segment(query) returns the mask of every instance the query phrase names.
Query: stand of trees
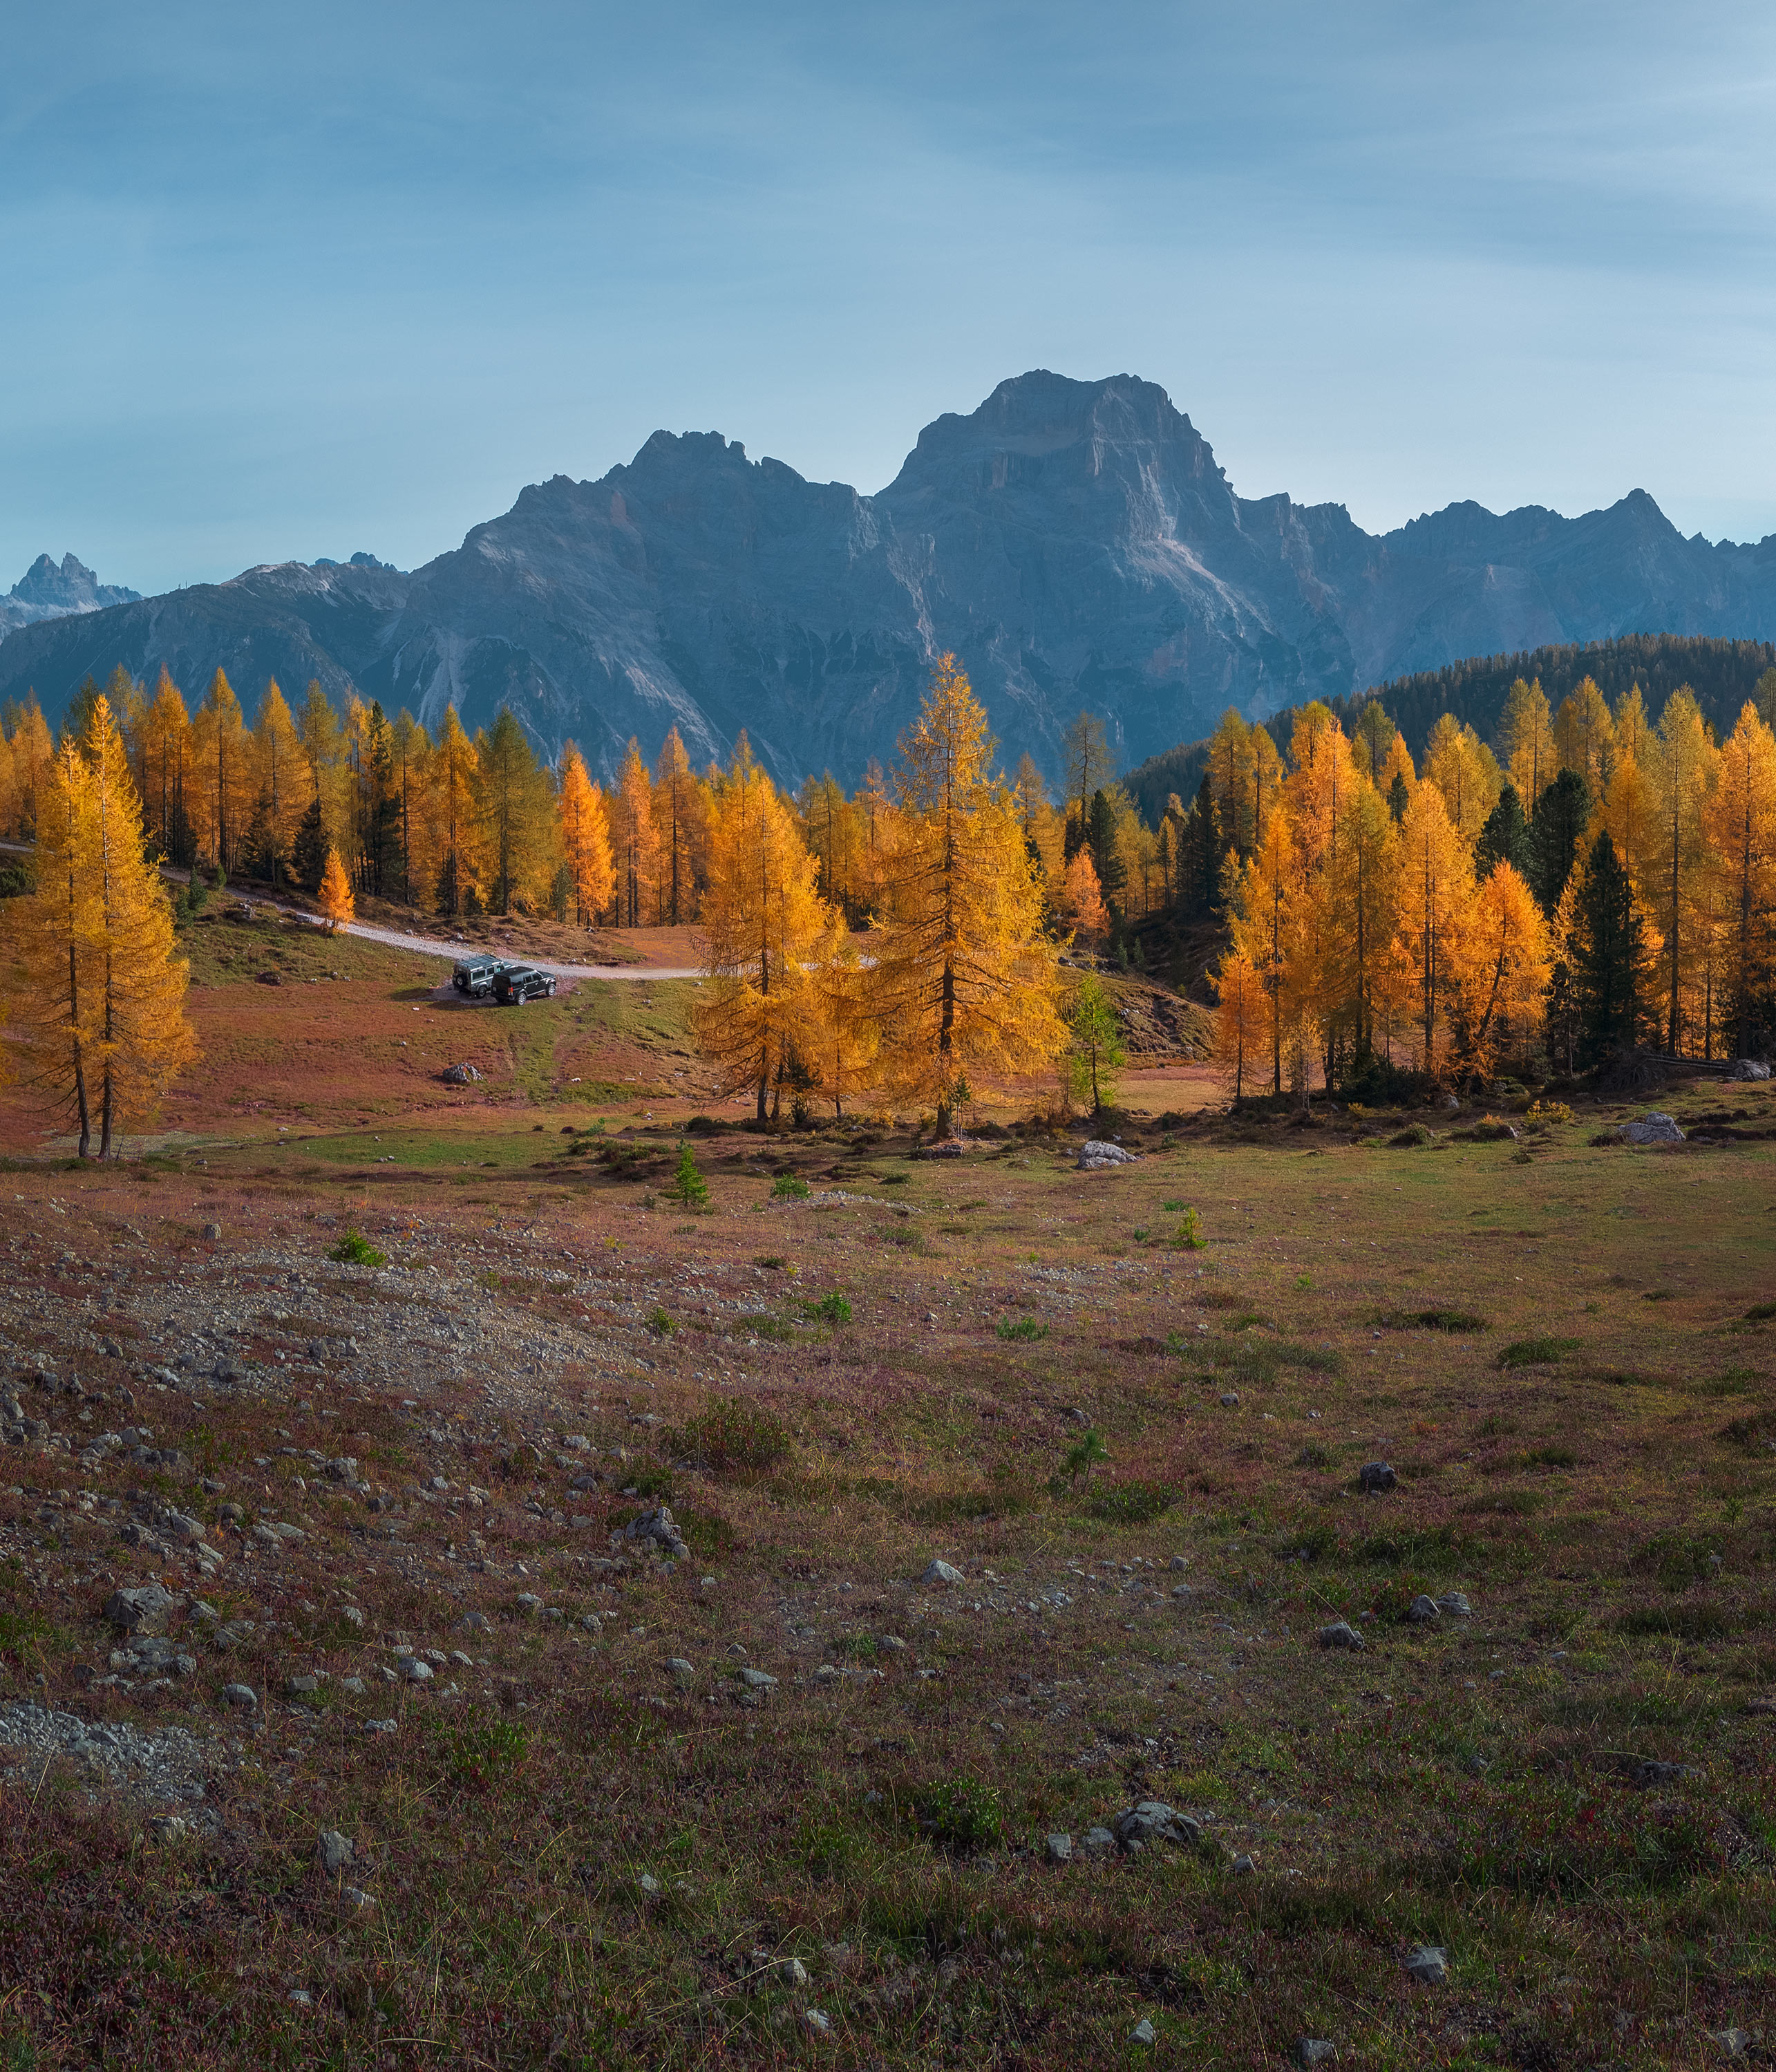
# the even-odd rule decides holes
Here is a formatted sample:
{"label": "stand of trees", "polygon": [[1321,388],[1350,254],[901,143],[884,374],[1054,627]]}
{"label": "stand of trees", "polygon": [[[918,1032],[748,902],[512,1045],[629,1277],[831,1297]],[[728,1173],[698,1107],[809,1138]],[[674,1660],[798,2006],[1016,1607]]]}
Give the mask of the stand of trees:
{"label": "stand of trees", "polygon": [[[1509,1061],[1585,1071],[1642,1044],[1704,1058],[1759,1052],[1776,1042],[1776,735],[1757,701],[1747,701],[1721,743],[1687,688],[1673,691],[1655,724],[1635,684],[1610,705],[1587,676],[1552,711],[1539,682],[1518,680],[1506,694],[1495,748],[1448,713],[1433,725],[1420,769],[1378,700],[1364,704],[1350,734],[1326,706],[1301,709],[1285,760],[1266,731],[1228,713],[1211,742],[1196,801],[1170,800],[1161,837],[1192,862],[1181,882],[1196,909],[1222,916],[1229,944],[1218,971],[1220,1059],[1235,1092],[1365,1083],[1379,1065],[1436,1077],[1486,1075]],[[1219,873],[1198,861],[1219,845]]]}

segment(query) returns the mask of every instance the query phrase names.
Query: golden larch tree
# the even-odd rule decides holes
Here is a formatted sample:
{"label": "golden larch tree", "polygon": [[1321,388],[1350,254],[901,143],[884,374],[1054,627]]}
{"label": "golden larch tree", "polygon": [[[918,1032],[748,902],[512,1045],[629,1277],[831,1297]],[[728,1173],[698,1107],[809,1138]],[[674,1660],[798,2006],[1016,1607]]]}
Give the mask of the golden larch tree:
{"label": "golden larch tree", "polygon": [[317,901],[331,934],[352,920],[355,915],[355,898],[350,879],[336,848],[329,846]]}
{"label": "golden larch tree", "polygon": [[39,787],[35,811],[35,890],[10,905],[14,998],[9,1006],[23,1028],[17,1042],[23,1077],[59,1100],[76,1124],[80,1157],[91,1155],[92,1096],[98,1063],[96,973],[103,951],[102,921],[95,891],[95,804],[92,773],[75,740],[68,738],[55,750]]}
{"label": "golden larch tree", "polygon": [[1523,878],[1509,862],[1499,861],[1475,890],[1457,974],[1462,994],[1457,1012],[1459,1053],[1463,1069],[1483,1078],[1492,1072],[1496,1058],[1511,1038],[1523,1038],[1535,1022],[1547,989],[1552,966],[1549,932],[1540,907]]}
{"label": "golden larch tree", "polygon": [[1471,861],[1448,814],[1441,789],[1433,783],[1421,782],[1413,792],[1400,828],[1400,947],[1412,974],[1414,1044],[1419,1069],[1429,1075],[1440,1072],[1448,1055],[1451,1025],[1464,976],[1465,929],[1474,891]]}
{"label": "golden larch tree", "polygon": [[251,743],[240,702],[225,673],[220,667],[215,672],[193,724],[193,749],[196,798],[187,804],[198,829],[202,850],[223,870],[228,869],[242,848],[250,819],[253,791]]}
{"label": "golden larch tree", "polygon": [[1560,767],[1572,770],[1585,779],[1594,798],[1605,788],[1613,766],[1614,726],[1605,701],[1595,681],[1587,675],[1562,703],[1555,722],[1556,746]]}
{"label": "golden larch tree", "polygon": [[560,765],[557,806],[561,842],[573,888],[578,923],[590,927],[613,900],[615,882],[605,800],[600,787],[591,779],[585,760],[574,742],[565,743]]}
{"label": "golden larch tree", "polygon": [[1749,700],[1720,752],[1718,776],[1703,811],[1706,848],[1720,879],[1723,978],[1725,1001],[1737,1054],[1749,1054],[1762,1004],[1776,993],[1776,736]]}
{"label": "golden larch tree", "polygon": [[810,1037],[810,968],[828,927],[828,911],[816,891],[818,865],[806,848],[797,816],[756,763],[743,737],[712,804],[708,873],[701,922],[706,997],[694,1009],[700,1047],[716,1067],[723,1091],[754,1088],[758,1121],[768,1120],[773,1091]]}
{"label": "golden larch tree", "polygon": [[183,1010],[189,984],[189,962],[178,955],[171,906],[157,870],[145,861],[142,812],[125,744],[107,699],[101,697],[89,720],[84,754],[91,774],[92,868],[96,948],[90,995],[94,1029],[102,1157],[109,1156],[119,1129],[154,1112],[167,1086],[196,1053],[195,1034]]}
{"label": "golden larch tree", "polygon": [[870,971],[861,959],[841,910],[830,908],[826,930],[812,952],[808,971],[809,997],[814,1012],[808,1041],[820,1092],[833,1103],[835,1116],[843,1118],[846,1100],[854,1100],[874,1083],[881,1035],[872,1009]]}
{"label": "golden larch tree", "polygon": [[461,914],[470,899],[479,896],[481,883],[478,796],[479,757],[475,745],[463,729],[454,706],[446,706],[439,739],[432,758],[429,787],[438,856],[433,901],[439,912],[453,917]]}
{"label": "golden larch tree", "polygon": [[1058,921],[1085,948],[1096,948],[1108,934],[1109,919],[1089,849],[1083,846],[1067,866],[1053,902]]}
{"label": "golden larch tree", "polygon": [[1684,993],[1701,947],[1702,919],[1696,911],[1704,873],[1703,811],[1718,753],[1692,693],[1685,686],[1668,698],[1651,746],[1655,762],[1651,774],[1658,814],[1656,861],[1642,890],[1664,937],[1661,974],[1666,996],[1664,1020],[1667,1051],[1676,1055],[1684,1031]]}
{"label": "golden larch tree", "polygon": [[310,774],[296,725],[279,686],[273,678],[261,701],[253,731],[252,751],[255,793],[254,816],[265,845],[263,860],[273,886],[281,882],[294,846],[297,829],[309,802]]}
{"label": "golden larch tree", "polygon": [[704,798],[676,726],[669,730],[656,763],[650,800],[656,842],[659,917],[674,926],[695,917],[705,836]]}
{"label": "golden larch tree", "polygon": [[1056,950],[1042,931],[1041,886],[1026,853],[1012,795],[992,774],[986,717],[953,654],[938,660],[919,715],[899,740],[899,842],[889,863],[883,927],[874,969],[878,1012],[886,1032],[885,1051],[895,1084],[934,1100],[939,1136],[946,1136],[970,1072],[1011,1073],[1038,1069],[1060,1054],[1068,1039],[1060,1008]]}
{"label": "golden larch tree", "polygon": [[1225,953],[1214,976],[1218,1000],[1215,1027],[1215,1058],[1224,1080],[1236,1102],[1244,1097],[1248,1075],[1255,1071],[1271,1046],[1270,1002],[1260,973],[1244,952],[1235,948]]}
{"label": "golden larch tree", "polygon": [[29,697],[16,717],[10,743],[13,758],[12,779],[14,816],[11,831],[23,841],[34,837],[40,802],[48,782],[56,753],[55,742],[35,696]]}
{"label": "golden larch tree", "polygon": [[615,870],[618,925],[635,927],[645,925],[658,888],[661,857],[660,837],[652,814],[652,785],[637,742],[631,738],[610,805],[610,833]]}
{"label": "golden larch tree", "polygon": [[1499,746],[1505,768],[1527,815],[1532,816],[1541,795],[1559,772],[1552,720],[1548,701],[1538,678],[1528,683],[1519,676],[1513,682],[1505,702],[1499,726]]}

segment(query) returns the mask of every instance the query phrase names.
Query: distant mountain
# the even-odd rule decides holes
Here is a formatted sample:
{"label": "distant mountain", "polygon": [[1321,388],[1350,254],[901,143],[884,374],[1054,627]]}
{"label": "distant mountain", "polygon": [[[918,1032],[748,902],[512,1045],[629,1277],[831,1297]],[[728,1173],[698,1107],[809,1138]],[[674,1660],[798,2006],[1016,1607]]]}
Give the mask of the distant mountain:
{"label": "distant mountain", "polygon": [[0,639],[15,629],[49,619],[88,613],[140,601],[140,594],[121,586],[100,585],[94,573],[69,553],[58,567],[47,553],[41,554],[23,577],[0,601]]}
{"label": "distant mountain", "polygon": [[118,663],[150,679],[164,662],[191,697],[223,666],[250,709],[269,675],[296,692],[309,680],[410,708],[431,727],[453,702],[471,729],[508,703],[548,753],[570,735],[609,773],[632,733],[650,754],[673,723],[696,759],[726,754],[742,727],[780,778],[828,767],[848,782],[893,749],[936,652],[957,650],[985,700],[1009,760],[1027,749],[1053,773],[1066,724],[1083,705],[1102,713],[1125,763],[1207,732],[1229,704],[1254,717],[1471,656],[1646,631],[1762,639],[1776,635],[1776,536],[1753,548],[1683,539],[1643,491],[1573,520],[1536,508],[1498,516],[1464,503],[1376,538],[1338,507],[1237,496],[1201,435],[1157,387],[1127,375],[1086,383],[1038,371],[1004,382],[976,411],[928,425],[893,483],[874,496],[805,479],[714,434],[654,434],[633,460],[593,483],[556,476],[411,575],[376,565],[286,565],[16,633],[0,645],[0,698],[35,686],[53,714],[88,670],[101,679]]}

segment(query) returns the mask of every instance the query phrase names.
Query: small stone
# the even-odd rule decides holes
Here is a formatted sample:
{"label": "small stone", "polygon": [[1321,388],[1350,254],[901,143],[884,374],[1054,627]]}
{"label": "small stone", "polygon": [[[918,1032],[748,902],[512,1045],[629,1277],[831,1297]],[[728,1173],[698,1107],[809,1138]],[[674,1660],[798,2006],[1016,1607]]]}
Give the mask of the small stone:
{"label": "small stone", "polygon": [[672,1657],[667,1659],[664,1665],[668,1674],[681,1687],[687,1686],[693,1682],[697,1673],[694,1665],[685,1658]]}
{"label": "small stone", "polygon": [[187,1832],[187,1824],[183,1819],[175,1815],[163,1815],[151,1819],[149,1823],[150,1830],[156,1841],[164,1845],[171,1845],[184,1839]]}
{"label": "small stone", "polygon": [[212,1242],[219,1241],[222,1235],[221,1227],[217,1222],[205,1223],[203,1227],[203,1235],[205,1240]]}
{"label": "small stone", "polygon": [[1174,1585],[1170,1593],[1173,1599],[1181,1603],[1187,1601],[1194,1595],[1192,1585],[1186,1584]]}
{"label": "small stone", "polygon": [[651,1897],[658,1895],[662,1889],[659,1881],[649,1873],[642,1873],[637,1881],[639,1888],[643,1894]]}
{"label": "small stone", "polygon": [[1220,1394],[1219,1400],[1223,1408],[1231,1408],[1239,1406],[1240,1399],[1237,1392],[1228,1391]]}
{"label": "small stone", "polygon": [[1072,1836],[1068,1833],[1054,1833],[1046,1838],[1044,1854],[1046,1860],[1053,1865],[1071,1861],[1074,1853]]}
{"label": "small stone", "polygon": [[365,1732],[375,1734],[393,1734],[397,1731],[397,1722],[393,1718],[382,1720],[373,1720],[365,1722]]}
{"label": "small stone", "polygon": [[1190,1815],[1178,1813],[1163,1802],[1144,1801],[1123,1811],[1112,1823],[1116,1839],[1127,1847],[1137,1842],[1147,1843],[1158,1839],[1191,1846],[1201,1840],[1202,1826]]}
{"label": "small stone", "polygon": [[1170,1559],[1168,1564],[1169,1568],[1174,1572],[1186,1570],[1190,1564],[1187,1558],[1181,1555],[1174,1554]]}
{"label": "small stone", "polygon": [[347,1605],[341,1608],[341,1616],[354,1626],[361,1630],[364,1624],[364,1615],[361,1609],[354,1605]]}
{"label": "small stone", "polygon": [[491,1622],[483,1614],[478,1612],[469,1612],[458,1622],[458,1630],[484,1634],[491,1632]]}
{"label": "small stone", "polygon": [[343,1901],[355,1911],[360,1911],[376,1904],[373,1896],[360,1888],[348,1885],[341,1887],[340,1896]]}
{"label": "small stone", "polygon": [[809,1975],[805,1966],[800,1959],[792,1956],[782,1963],[779,1967],[781,1981],[793,1988],[804,1988],[809,1984]]}
{"label": "small stone", "polygon": [[1377,1494],[1394,1490],[1398,1486],[1398,1478],[1392,1466],[1385,1461],[1374,1461],[1363,1465],[1359,1471],[1359,1481],[1361,1490],[1366,1494]]}
{"label": "small stone", "polygon": [[1404,1968],[1414,1980],[1426,1984],[1439,1984],[1447,1978],[1448,1962],[1446,1950],[1441,1947],[1421,1946],[1411,1950],[1404,1961]]}
{"label": "small stone", "polygon": [[159,1631],[177,1601],[158,1583],[150,1584],[114,1591],[105,1604],[104,1615],[110,1623],[130,1633],[152,1634]]}
{"label": "small stone", "polygon": [[1723,2056],[1732,2060],[1748,2056],[1753,2040],[1748,2032],[1734,2025],[1720,2032],[1712,2033],[1712,2040]]}
{"label": "small stone", "polygon": [[1151,2046],[1157,2042],[1157,2033],[1151,2021],[1144,2017],[1131,2030],[1129,2038],[1131,2041],[1143,2046]]}
{"label": "small stone", "polygon": [[452,1650],[448,1658],[450,1663],[465,1670],[471,1670],[476,1666],[472,1658],[462,1650]]}
{"label": "small stone", "polygon": [[1408,1610],[1406,1616],[1408,1622],[1414,1624],[1429,1624],[1437,1622],[1441,1617],[1441,1609],[1436,1601],[1425,1595],[1421,1594],[1415,1597]]}
{"label": "small stone", "polygon": [[355,1860],[355,1844],[352,1838],[336,1830],[327,1830],[319,1832],[315,1849],[316,1859],[323,1874],[331,1877],[336,1876],[352,1865]]}
{"label": "small stone", "polygon": [[526,1616],[534,1616],[542,1610],[542,1598],[535,1593],[526,1592],[519,1593],[516,1600],[516,1608]]}
{"label": "small stone", "polygon": [[356,1675],[348,1675],[341,1679],[340,1688],[343,1692],[354,1696],[362,1695],[367,1688],[363,1679]]}
{"label": "small stone", "polygon": [[1345,1620],[1340,1619],[1322,1627],[1318,1635],[1319,1645],[1324,1648],[1363,1651],[1367,1644],[1362,1635]]}
{"label": "small stone", "polygon": [[831,2026],[830,2020],[824,2012],[819,2008],[811,2007],[804,2011],[803,2021],[812,2034],[824,2037],[830,2033]]}
{"label": "small stone", "polygon": [[1136,1162],[1136,1155],[1127,1151],[1119,1145],[1100,1141],[1088,1141],[1081,1146],[1075,1162],[1079,1170],[1100,1170]]}
{"label": "small stone", "polygon": [[1256,1870],[1253,1858],[1248,1854],[1243,1853],[1235,1856],[1231,1865],[1231,1873],[1237,1876],[1253,1875]]}
{"label": "small stone", "polygon": [[750,1667],[739,1669],[738,1675],[738,1681],[748,1689],[762,1692],[775,1688],[779,1679],[767,1673]]}
{"label": "small stone", "polygon": [[1309,2068],[1336,2059],[1336,2046],[1330,2041],[1305,2037],[1297,2038],[1293,2051],[1294,2062],[1301,2068]]}
{"label": "small stone", "polygon": [[965,1580],[962,1572],[945,1560],[933,1558],[921,1577],[922,1583],[950,1587],[961,1585]]}
{"label": "small stone", "polygon": [[243,1710],[255,1710],[258,1703],[257,1694],[253,1687],[245,1684],[233,1683],[224,1686],[221,1695],[224,1703]]}
{"label": "small stone", "polygon": [[1438,1611],[1448,1616],[1466,1618],[1472,1616],[1471,1605],[1465,1593],[1458,1590],[1450,1590],[1441,1594],[1436,1601]]}
{"label": "small stone", "polygon": [[405,1679],[421,1684],[434,1680],[434,1671],[430,1664],[416,1656],[401,1658],[399,1673]]}
{"label": "small stone", "polygon": [[1116,1847],[1116,1838],[1108,1827],[1095,1826],[1087,1831],[1080,1844],[1082,1852],[1088,1856],[1100,1857],[1112,1854]]}
{"label": "small stone", "polygon": [[291,2004],[301,2008],[311,2008],[314,2004],[312,1992],[306,1989],[296,1988],[289,1991],[287,1997]]}
{"label": "small stone", "polygon": [[830,1684],[838,1680],[840,1673],[835,1666],[824,1663],[813,1671],[813,1680],[818,1684]]}

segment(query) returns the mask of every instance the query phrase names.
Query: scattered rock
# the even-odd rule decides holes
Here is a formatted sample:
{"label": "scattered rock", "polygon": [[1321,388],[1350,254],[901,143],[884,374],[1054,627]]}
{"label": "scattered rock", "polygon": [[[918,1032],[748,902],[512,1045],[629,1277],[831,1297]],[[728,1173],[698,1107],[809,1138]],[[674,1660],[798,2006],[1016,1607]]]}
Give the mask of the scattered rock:
{"label": "scattered rock", "polygon": [[1157,2041],[1157,2033],[1151,2021],[1144,2017],[1131,2029],[1129,2041],[1141,2045],[1151,2047]]}
{"label": "scattered rock", "polygon": [[109,1622],[126,1632],[150,1634],[158,1631],[178,1601],[158,1583],[115,1590],[105,1605],[104,1615]]}
{"label": "scattered rock", "polygon": [[1711,2037],[1722,2056],[1729,2059],[1742,2058],[1750,2053],[1753,2039],[1747,2031],[1735,2025],[1721,2031],[1712,2033]]}
{"label": "scattered rock", "polygon": [[962,1584],[965,1580],[962,1572],[941,1559],[932,1559],[921,1577],[922,1583],[952,1587]]}
{"label": "scattered rock", "polygon": [[446,1067],[439,1075],[444,1083],[453,1085],[464,1085],[480,1083],[483,1075],[471,1063],[459,1062]]}
{"label": "scattered rock", "polygon": [[778,1679],[767,1673],[750,1667],[745,1667],[738,1671],[738,1680],[748,1690],[764,1692],[776,1688]]}
{"label": "scattered rock", "polygon": [[355,1844],[352,1839],[335,1830],[326,1830],[319,1834],[315,1851],[316,1859],[323,1874],[329,1877],[337,1876],[355,1862]]}
{"label": "scattered rock", "polygon": [[347,1885],[341,1888],[340,1897],[346,1905],[355,1911],[360,1911],[376,1904],[373,1896],[360,1888]]}
{"label": "scattered rock", "polygon": [[1181,1844],[1194,1845],[1201,1840],[1202,1827],[1192,1816],[1178,1813],[1162,1802],[1144,1801],[1123,1811],[1112,1823],[1115,1836],[1125,1848],[1135,1842],[1149,1843],[1158,1839]]}
{"label": "scattered rock", "polygon": [[657,1544],[675,1559],[688,1558],[689,1550],[668,1507],[662,1505],[643,1511],[624,1527],[624,1540],[637,1543]]}
{"label": "scattered rock", "polygon": [[828,1663],[822,1663],[813,1671],[813,1681],[822,1685],[830,1684],[838,1680],[840,1673],[836,1666]]}
{"label": "scattered rock", "polygon": [[1239,1406],[1240,1399],[1237,1392],[1228,1391],[1220,1394],[1219,1402],[1222,1408],[1231,1408]]}
{"label": "scattered rock", "polygon": [[1116,1847],[1116,1839],[1108,1828],[1100,1826],[1094,1826],[1085,1832],[1080,1844],[1081,1852],[1087,1856],[1103,1857],[1113,1853]]}
{"label": "scattered rock", "polygon": [[1320,1628],[1318,1636],[1319,1645],[1326,1648],[1362,1651],[1367,1646],[1362,1635],[1345,1620],[1339,1619]]}
{"label": "scattered rock", "polygon": [[1068,1833],[1054,1833],[1046,1838],[1044,1850],[1045,1860],[1052,1865],[1071,1862],[1075,1853],[1072,1836]]}
{"label": "scattered rock", "polygon": [[1256,1873],[1256,1866],[1254,1860],[1250,1854],[1242,1853],[1235,1856],[1230,1866],[1231,1873],[1237,1876],[1252,1875]]}
{"label": "scattered rock", "polygon": [[398,1673],[406,1680],[419,1684],[429,1683],[434,1679],[434,1670],[430,1663],[415,1656],[401,1658]]}
{"label": "scattered rock", "polygon": [[876,1644],[878,1650],[889,1653],[898,1654],[907,1651],[907,1642],[899,1636],[893,1634],[883,1634],[877,1637]]}
{"label": "scattered rock", "polygon": [[824,2037],[830,2033],[831,2023],[828,2016],[820,2008],[811,2007],[804,2011],[803,2021],[812,2034]]}
{"label": "scattered rock", "polygon": [[1685,1141],[1685,1133],[1670,1114],[1655,1112],[1642,1119],[1629,1122],[1620,1126],[1617,1133],[1621,1141],[1630,1144],[1646,1145],[1681,1142]]}
{"label": "scattered rock", "polygon": [[203,1235],[205,1240],[212,1242],[219,1241],[222,1235],[220,1224],[213,1222],[205,1223],[203,1228]]}
{"label": "scattered rock", "polygon": [[162,1815],[152,1818],[149,1823],[150,1831],[154,1840],[163,1845],[171,1845],[183,1840],[188,1832],[186,1822],[178,1815]]}
{"label": "scattered rock", "polygon": [[1729,1075],[1729,1079],[1740,1081],[1768,1081],[1772,1077],[1772,1067],[1768,1063],[1745,1057],[1734,1061]]}
{"label": "scattered rock", "polygon": [[1088,1141],[1080,1146],[1076,1161],[1079,1169],[1087,1170],[1101,1170],[1136,1162],[1136,1156],[1116,1145],[1097,1141]]}
{"label": "scattered rock", "polygon": [[1406,1614],[1408,1622],[1415,1624],[1428,1624],[1438,1622],[1441,1615],[1438,1604],[1429,1597],[1420,1594],[1414,1598]]}
{"label": "scattered rock", "polygon": [[1435,1601],[1438,1611],[1448,1616],[1466,1618],[1472,1616],[1472,1609],[1469,1599],[1462,1591],[1451,1589],[1443,1593]]}
{"label": "scattered rock", "polygon": [[245,1684],[232,1683],[224,1686],[221,1694],[223,1703],[240,1709],[249,1711],[257,1709],[258,1703],[257,1694],[253,1687]]}
{"label": "scattered rock", "polygon": [[1328,2040],[1310,2038],[1304,2036],[1297,2039],[1293,2049],[1294,2062],[1301,2068],[1309,2068],[1335,2059],[1337,2056],[1336,2046]]}
{"label": "scattered rock", "polygon": [[666,1671],[680,1688],[687,1687],[694,1681],[697,1674],[694,1664],[681,1656],[667,1659],[664,1665]]}
{"label": "scattered rock", "polygon": [[799,1989],[805,1988],[809,1984],[809,1975],[805,1966],[799,1958],[791,1957],[782,1963],[779,1968],[781,1981],[793,1988]]}
{"label": "scattered rock", "polygon": [[1447,1977],[1448,1963],[1446,1949],[1440,1947],[1422,1946],[1410,1951],[1404,1961],[1404,1967],[1409,1975],[1420,1983],[1433,1985],[1444,1983]]}
{"label": "scattered rock", "polygon": [[1363,1465],[1359,1471],[1359,1481],[1361,1490],[1367,1494],[1392,1491],[1398,1486],[1398,1478],[1391,1464],[1384,1461],[1374,1461]]}

